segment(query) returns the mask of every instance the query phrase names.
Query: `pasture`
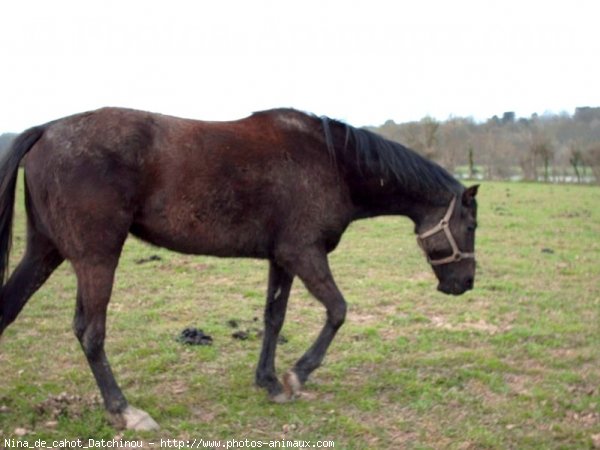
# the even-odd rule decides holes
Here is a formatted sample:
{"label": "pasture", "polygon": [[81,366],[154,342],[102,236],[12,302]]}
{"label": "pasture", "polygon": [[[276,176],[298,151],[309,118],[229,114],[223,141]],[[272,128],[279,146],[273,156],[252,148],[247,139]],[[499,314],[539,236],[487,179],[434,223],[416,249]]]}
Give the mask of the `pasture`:
{"label": "pasture", "polygon": [[[353,223],[330,260],[337,281],[349,304],[348,318],[329,351],[323,366],[312,375],[301,398],[292,404],[273,404],[254,384],[254,371],[259,352],[267,272],[267,262],[186,256],[151,247],[130,237],[122,255],[109,311],[106,350],[116,376],[131,404],[149,412],[163,428],[151,433],[119,432],[111,427],[99,402],[98,390],[71,327],[75,298],[75,276],[66,262],[36,294],[0,340],[0,438],[16,438],[15,429],[31,443],[38,439],[110,439],[118,434],[128,439],[287,440],[332,440],[339,449],[506,449],[586,449],[600,446],[600,196],[599,187],[487,182],[479,190],[478,269],[474,290],[456,298],[437,293],[434,276],[417,245],[409,219],[389,217]],[[324,320],[324,308],[312,299],[299,281],[295,280],[277,361],[279,375],[289,368],[313,341]],[[24,247],[24,211],[21,184],[18,189],[12,260],[14,268]],[[188,326],[198,327],[215,339],[212,346],[185,346],[175,339]],[[248,331],[247,340],[232,339],[235,331]]]}

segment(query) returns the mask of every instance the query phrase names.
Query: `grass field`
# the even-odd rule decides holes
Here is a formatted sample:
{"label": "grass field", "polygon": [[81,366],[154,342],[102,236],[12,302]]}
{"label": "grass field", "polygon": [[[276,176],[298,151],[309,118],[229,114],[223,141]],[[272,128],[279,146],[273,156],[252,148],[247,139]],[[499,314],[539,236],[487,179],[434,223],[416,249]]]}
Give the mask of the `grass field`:
{"label": "grass field", "polygon": [[[325,361],[306,386],[306,394],[294,404],[273,405],[252,382],[261,342],[254,331],[261,327],[267,268],[265,261],[231,260],[185,256],[157,249],[130,238],[124,250],[109,311],[107,352],[121,386],[132,404],[148,411],[163,427],[157,433],[119,433],[110,426],[98,401],[97,389],[71,328],[76,282],[70,266],[64,263],[38,292],[0,341],[0,438],[28,439],[110,439],[118,434],[128,439],[179,439],[332,440],[338,449],[587,449],[600,447],[600,187],[532,184],[484,183],[479,191],[478,268],[475,291],[456,298],[437,293],[434,278],[414,240],[411,223],[405,218],[384,218],[354,223],[330,259],[335,276],[350,305],[348,317]],[[283,333],[288,342],[278,346],[278,370],[287,370],[315,338],[325,316],[322,308],[296,281]],[[189,347],[174,339],[187,326],[199,327],[215,339],[211,347]],[[23,250],[24,214],[22,196],[18,198],[13,266]],[[239,329],[251,331],[249,340],[233,340],[230,319],[239,321]],[[154,254],[161,258],[138,264]]]}

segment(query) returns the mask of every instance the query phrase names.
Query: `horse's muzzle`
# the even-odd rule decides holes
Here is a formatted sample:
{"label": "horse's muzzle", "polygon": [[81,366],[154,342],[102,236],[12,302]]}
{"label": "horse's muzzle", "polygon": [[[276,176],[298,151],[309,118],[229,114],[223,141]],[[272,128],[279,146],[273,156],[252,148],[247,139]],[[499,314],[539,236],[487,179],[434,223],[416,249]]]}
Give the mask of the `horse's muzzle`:
{"label": "horse's muzzle", "polygon": [[469,290],[473,289],[474,285],[474,278],[470,277],[461,282],[452,282],[448,283],[440,282],[437,287],[438,291],[442,292],[449,295],[460,295]]}

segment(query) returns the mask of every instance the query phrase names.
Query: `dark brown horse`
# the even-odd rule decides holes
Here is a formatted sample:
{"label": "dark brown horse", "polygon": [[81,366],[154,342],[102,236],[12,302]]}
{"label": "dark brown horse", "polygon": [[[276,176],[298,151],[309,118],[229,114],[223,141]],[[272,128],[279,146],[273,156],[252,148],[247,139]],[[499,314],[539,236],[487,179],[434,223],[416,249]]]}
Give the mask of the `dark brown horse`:
{"label": "dark brown horse", "polygon": [[[121,250],[129,233],[153,244],[184,253],[269,259],[270,267],[264,322],[264,339],[256,374],[256,383],[267,390],[273,401],[291,400],[321,361],[346,316],[346,304],[331,275],[327,255],[335,248],[348,225],[354,220],[381,215],[405,215],[413,220],[418,239],[439,281],[438,290],[457,295],[473,287],[475,269],[474,252],[477,186],[466,189],[442,168],[399,144],[384,139],[372,133],[325,118],[319,118],[292,110],[276,110],[257,113],[246,119],[232,122],[201,122],[118,108],[108,108],[72,116],[30,129],[18,137],[0,165],[0,333],[13,322],[31,296],[66,258],[73,266],[78,280],[74,329],[100,389],[107,409],[127,429],[152,429],[158,426],[147,413],[129,406],[112,373],[104,351],[106,311]],[[298,276],[313,295],[326,307],[327,318],[318,339],[279,382],[274,365],[277,338],[283,323],[293,277]],[[25,255],[6,283],[17,171],[22,158],[25,166],[25,197],[27,216],[27,246]]]}

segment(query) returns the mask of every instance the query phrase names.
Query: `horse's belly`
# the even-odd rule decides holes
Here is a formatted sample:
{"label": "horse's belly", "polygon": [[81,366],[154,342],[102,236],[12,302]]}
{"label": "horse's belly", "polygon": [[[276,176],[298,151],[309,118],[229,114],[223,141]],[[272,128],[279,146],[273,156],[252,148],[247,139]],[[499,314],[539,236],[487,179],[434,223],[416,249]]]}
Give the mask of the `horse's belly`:
{"label": "horse's belly", "polygon": [[272,245],[272,235],[268,231],[268,226],[246,218],[239,218],[237,222],[223,221],[222,217],[216,216],[211,220],[204,220],[194,217],[179,217],[173,216],[156,219],[152,221],[143,220],[135,221],[130,230],[132,234],[150,243],[175,251],[184,253],[219,256],[268,258]]}

